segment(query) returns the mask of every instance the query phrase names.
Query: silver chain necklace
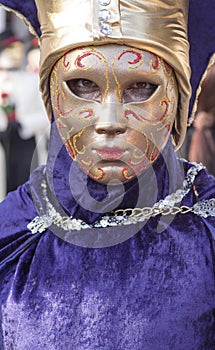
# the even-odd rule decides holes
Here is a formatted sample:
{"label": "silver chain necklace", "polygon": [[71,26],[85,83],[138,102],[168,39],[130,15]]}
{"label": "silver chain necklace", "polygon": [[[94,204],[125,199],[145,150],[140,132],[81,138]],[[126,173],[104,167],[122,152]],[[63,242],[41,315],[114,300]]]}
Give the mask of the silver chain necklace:
{"label": "silver chain necklace", "polygon": [[184,197],[188,194],[192,187],[196,176],[204,167],[202,164],[197,164],[193,163],[193,166],[188,171],[183,182],[182,187],[175,192],[156,202],[152,207],[119,209],[104,215],[98,220],[92,224],[88,224],[80,219],[76,219],[71,216],[62,216],[54,207],[50,202],[47,195],[47,184],[44,176],[41,184],[43,197],[46,208],[45,215],[37,216],[26,226],[33,234],[43,232],[51,226],[54,225],[66,231],[94,228],[99,228],[110,227],[134,224],[141,222],[158,215],[175,215],[179,213],[183,214],[192,213],[202,217],[215,216],[215,198],[200,201],[196,203],[191,207],[183,206],[176,206],[176,204],[181,202]]}

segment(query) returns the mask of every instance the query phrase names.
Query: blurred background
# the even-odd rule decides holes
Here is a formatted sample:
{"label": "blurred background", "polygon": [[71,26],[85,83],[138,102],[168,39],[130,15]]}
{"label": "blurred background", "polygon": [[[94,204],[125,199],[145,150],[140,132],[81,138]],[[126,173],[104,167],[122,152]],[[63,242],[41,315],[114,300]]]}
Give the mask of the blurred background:
{"label": "blurred background", "polygon": [[[38,41],[29,31],[25,24],[15,15],[0,8],[0,201],[2,201],[7,193],[14,190],[28,179],[30,172],[36,167],[46,162],[49,137],[49,122],[44,108],[39,90],[39,54]],[[188,130],[186,139],[182,147],[177,153],[178,156],[196,162],[202,162],[206,167],[209,173],[215,175],[215,66],[212,66],[203,84],[194,123]]]}
{"label": "blurred background", "polygon": [[30,34],[26,25],[15,14],[6,11],[0,8],[0,201],[4,198],[7,193],[14,190],[28,179],[31,171],[36,167],[46,162],[49,137],[49,122],[44,108],[39,90],[39,50],[37,38]]}
{"label": "blurred background", "polygon": [[188,127],[185,141],[178,153],[178,156],[186,159],[192,162],[202,163],[206,168],[211,175],[215,176],[215,63],[208,69],[206,77],[203,82],[201,88],[201,92],[198,98],[197,110],[195,116],[192,126]]}

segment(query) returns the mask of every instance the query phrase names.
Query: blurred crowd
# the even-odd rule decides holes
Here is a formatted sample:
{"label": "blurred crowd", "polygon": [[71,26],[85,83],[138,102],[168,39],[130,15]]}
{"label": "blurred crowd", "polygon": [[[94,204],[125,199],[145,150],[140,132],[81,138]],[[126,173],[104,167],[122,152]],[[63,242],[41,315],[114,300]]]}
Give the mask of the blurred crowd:
{"label": "blurred crowd", "polygon": [[[37,38],[29,34],[27,30],[25,35],[25,27],[18,25],[19,31],[16,29],[18,20],[15,15],[10,14],[10,21],[6,18],[1,17],[1,25],[4,21],[6,25],[1,27],[0,38],[0,201],[4,198],[7,193],[14,190],[28,179],[30,173],[35,167],[46,162],[49,133],[49,122],[44,108],[39,90],[39,50]],[[7,16],[2,11],[0,16]]]}
{"label": "blurred crowd", "polygon": [[[39,49],[37,40],[34,36],[30,34],[21,21],[13,14],[7,14],[1,8],[0,17],[0,202],[8,192],[14,190],[28,179],[31,170],[46,161],[49,135],[49,122],[44,108],[39,90]],[[187,136],[184,144],[178,155],[195,162],[202,162],[206,167],[209,173],[215,175],[215,69],[215,65],[210,68],[206,79],[202,86],[202,91],[199,97],[198,107],[193,125],[188,129]]]}
{"label": "blurred crowd", "polygon": [[197,110],[195,116],[193,124],[188,128],[186,138],[184,144],[181,149],[178,153],[178,155],[193,162],[200,162],[206,167],[208,172],[214,176],[215,176],[215,64],[213,64],[208,70],[207,74],[201,85],[201,92],[198,98]]}
{"label": "blurred crowd", "polygon": [[209,70],[207,76],[202,85],[202,91],[199,97],[198,103],[198,107],[194,123],[194,129],[192,134],[190,143],[188,151],[188,157],[190,161],[201,162],[205,165],[209,173],[213,174],[215,177],[215,64]]}

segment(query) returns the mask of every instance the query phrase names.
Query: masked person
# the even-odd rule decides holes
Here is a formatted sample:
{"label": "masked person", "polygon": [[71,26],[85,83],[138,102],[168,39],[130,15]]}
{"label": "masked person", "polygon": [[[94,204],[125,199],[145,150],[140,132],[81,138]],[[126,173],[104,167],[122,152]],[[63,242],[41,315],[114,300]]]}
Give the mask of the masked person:
{"label": "masked person", "polygon": [[[207,173],[202,165],[177,159],[174,151],[183,141],[186,129],[190,94],[190,73],[187,32],[188,2],[177,0],[171,1],[116,1],[110,0],[88,1],[39,1],[26,3],[1,1],[6,7],[23,15],[40,37],[41,49],[40,79],[44,102],[51,121],[50,145],[47,164],[33,172],[29,181],[15,192],[8,195],[1,205],[1,258],[2,348],[23,350],[56,349],[154,350],[215,349],[215,295],[214,262],[215,215],[214,178]],[[210,28],[215,7],[206,2],[190,1],[190,24],[196,21],[198,30]],[[203,58],[201,46],[199,54],[193,41],[192,45],[202,69],[192,69],[197,74],[205,70],[209,53],[213,53],[213,32],[209,30],[207,54]],[[190,26],[190,33],[194,32],[199,45],[203,37]],[[202,16],[209,12],[206,23],[198,20],[199,8]],[[195,90],[199,76],[193,82]]]}

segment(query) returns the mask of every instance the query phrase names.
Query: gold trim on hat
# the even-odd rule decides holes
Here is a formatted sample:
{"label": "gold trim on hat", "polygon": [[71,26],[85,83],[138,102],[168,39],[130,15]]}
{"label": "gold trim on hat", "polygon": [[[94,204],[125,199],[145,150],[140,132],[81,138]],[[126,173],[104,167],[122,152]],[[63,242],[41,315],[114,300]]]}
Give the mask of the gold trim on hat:
{"label": "gold trim on hat", "polygon": [[14,14],[22,20],[26,25],[29,29],[30,33],[38,38],[38,36],[36,32],[29,21],[26,18],[26,17],[17,11],[14,10],[2,4],[0,4],[0,8],[1,7],[5,10]]}

